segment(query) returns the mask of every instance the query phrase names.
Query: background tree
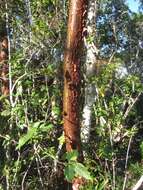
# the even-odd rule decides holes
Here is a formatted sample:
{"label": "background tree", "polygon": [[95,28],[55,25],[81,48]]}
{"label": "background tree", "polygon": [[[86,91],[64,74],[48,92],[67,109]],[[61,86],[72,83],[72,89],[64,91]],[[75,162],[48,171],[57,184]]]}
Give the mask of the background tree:
{"label": "background tree", "polygon": [[98,53],[99,53],[96,42],[97,37],[96,32],[96,21],[97,5],[97,1],[92,0],[94,1],[89,1],[88,8],[87,16],[86,29],[84,32],[86,33],[85,40],[84,39],[86,49],[87,53],[86,51],[85,71],[85,90],[84,100],[83,115],[83,119],[81,131],[82,136],[82,141],[88,143],[90,139],[91,126],[92,120],[92,109],[97,97],[97,93],[95,84],[90,81],[92,81],[92,77],[96,75],[97,74],[96,69]]}

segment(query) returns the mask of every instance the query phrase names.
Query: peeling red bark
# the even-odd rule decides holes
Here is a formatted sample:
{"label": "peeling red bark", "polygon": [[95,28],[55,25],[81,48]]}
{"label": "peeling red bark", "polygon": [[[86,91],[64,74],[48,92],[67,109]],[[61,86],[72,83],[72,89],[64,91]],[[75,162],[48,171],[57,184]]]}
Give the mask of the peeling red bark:
{"label": "peeling red bark", "polygon": [[87,7],[87,4],[88,0],[71,0],[70,2],[69,13],[68,25],[67,38],[64,61],[64,86],[63,107],[63,112],[64,130],[66,142],[66,147],[67,151],[78,150],[79,154],[79,156],[78,160],[82,162],[83,158],[81,149],[80,130],[80,118],[79,120],[80,114],[79,116],[80,108],[80,94],[81,78],[80,69],[81,65],[80,63],[81,51],[83,44],[83,31],[85,24],[85,19]]}
{"label": "peeling red bark", "polygon": [[8,67],[7,63],[8,55],[8,41],[6,36],[0,36],[1,39],[0,42],[1,40],[0,45],[0,58],[1,72],[2,86],[1,91],[2,95],[6,96],[9,95],[9,87],[8,72]]}

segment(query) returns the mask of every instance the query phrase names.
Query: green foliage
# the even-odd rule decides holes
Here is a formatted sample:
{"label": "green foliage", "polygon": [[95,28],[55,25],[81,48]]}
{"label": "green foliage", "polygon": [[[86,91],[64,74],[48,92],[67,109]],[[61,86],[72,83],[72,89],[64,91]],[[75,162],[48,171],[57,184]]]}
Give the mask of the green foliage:
{"label": "green foliage", "polygon": [[[142,87],[142,71],[143,51],[138,42],[143,42],[142,19],[142,13],[131,14],[125,1],[105,0],[98,1],[98,7],[96,19],[96,36],[88,36],[87,41],[91,44],[95,42],[99,50],[99,61],[106,61],[105,65],[101,66],[101,70],[98,75],[90,78],[90,82],[96,86],[97,90],[97,99],[95,105],[93,105],[93,117],[91,135],[89,143],[83,145],[85,156],[84,164],[77,162],[78,152],[74,150],[63,156],[65,152],[65,138],[62,132],[62,94],[63,84],[62,67],[64,46],[66,37],[67,20],[67,8],[68,2],[64,0],[31,0],[29,8],[24,0],[8,1],[8,16],[10,31],[10,45],[11,55],[10,59],[12,84],[12,95],[13,103],[9,98],[2,95],[0,98],[0,149],[1,153],[0,162],[0,190],[8,189],[17,190],[21,189],[36,190],[40,188],[47,189],[63,189],[64,185],[64,179],[70,182],[77,177],[83,177],[87,181],[81,189],[90,190],[120,190],[123,184],[126,172],[128,175],[126,189],[131,189],[143,172],[142,162],[143,158],[142,125],[143,116]],[[6,14],[5,6],[5,2],[1,0],[0,9],[0,34],[6,32],[4,19]],[[118,72],[120,66],[126,67],[129,73],[121,78]],[[131,142],[128,159],[127,156],[127,149],[131,138]],[[55,161],[57,161],[57,170],[55,173]],[[125,171],[126,158],[128,161],[127,167]]]}
{"label": "green foliage", "polygon": [[[136,180],[127,182],[125,187],[130,189],[137,180],[137,175],[135,171],[137,171],[139,177],[142,171],[141,167],[136,170],[137,164],[140,159],[142,159],[142,138],[140,135],[142,128],[142,119],[139,114],[138,110],[140,105],[140,98],[142,97],[141,93],[143,88],[139,77],[134,75],[129,74],[124,76],[120,78],[117,73],[120,67],[119,60],[114,59],[114,61],[108,65],[104,65],[98,77],[92,78],[92,83],[96,85],[97,91],[98,92],[97,97],[96,103],[93,107],[93,121],[91,137],[91,142],[89,146],[87,144],[86,154],[88,154],[87,159],[95,160],[96,164],[87,161],[86,165],[90,168],[90,172],[94,174],[97,181],[94,181],[94,185],[90,184],[84,189],[94,189],[95,185],[99,190],[101,185],[101,189],[107,189],[115,183],[115,188],[120,189],[122,185],[125,178],[124,176],[124,172],[128,172],[129,178],[135,177]],[[125,161],[127,158],[127,169],[125,169]],[[127,150],[129,146],[129,158],[127,155]],[[102,183],[107,185],[102,187]],[[98,166],[98,170],[94,169]],[[100,174],[99,178],[96,176]]]}
{"label": "green foliage", "polygon": [[73,182],[71,181],[76,177],[82,177],[86,179],[86,180],[90,180],[92,181],[93,179],[90,174],[86,167],[82,164],[77,162],[77,160],[78,152],[75,150],[73,150],[73,151],[66,154],[66,158],[68,161],[68,162],[65,167],[65,172],[64,170],[65,177],[69,182]]}
{"label": "green foliage", "polygon": [[27,141],[30,141],[36,138],[38,138],[38,135],[42,132],[44,132],[49,133],[47,132],[53,128],[53,125],[52,124],[46,125],[44,124],[40,125],[40,122],[35,122],[37,123],[32,124],[28,130],[28,132],[24,135],[20,137],[18,144],[16,148],[16,149],[20,149],[27,143],[29,142]]}
{"label": "green foliage", "polygon": [[[41,0],[37,1],[33,0],[29,2],[31,7],[28,7],[28,1],[8,1],[8,13],[9,25],[11,32],[10,36],[11,44],[11,58],[10,62],[11,68],[13,106],[9,98],[2,96],[0,98],[1,103],[0,124],[0,150],[2,154],[0,161],[0,173],[1,177],[0,184],[2,189],[9,188],[6,186],[10,186],[10,189],[38,189],[40,187],[53,189],[53,183],[56,187],[60,180],[53,181],[50,174],[54,167],[54,162],[59,143],[58,139],[61,134],[61,104],[62,94],[61,65],[61,54],[63,50],[65,34],[64,28],[66,28],[63,22],[66,16],[62,14],[63,6],[63,2],[54,0],[46,1]],[[0,13],[5,16],[5,6],[2,2]],[[3,22],[0,22],[0,26],[2,26]]]}

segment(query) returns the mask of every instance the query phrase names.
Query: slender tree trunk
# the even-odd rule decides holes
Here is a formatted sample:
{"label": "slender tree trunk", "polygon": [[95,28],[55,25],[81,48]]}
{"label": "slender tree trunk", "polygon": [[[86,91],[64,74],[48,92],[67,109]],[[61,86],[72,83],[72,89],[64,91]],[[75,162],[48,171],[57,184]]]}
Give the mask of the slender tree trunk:
{"label": "slender tree trunk", "polygon": [[[85,74],[87,83],[85,89],[85,101],[83,111],[83,119],[81,132],[82,134],[82,142],[86,143],[88,142],[90,138],[90,134],[92,117],[92,112],[93,104],[94,104],[96,100],[97,92],[95,84],[91,83],[90,80],[91,77],[95,76],[96,72],[96,63],[98,52],[98,50],[95,43],[96,33],[96,17],[97,5],[97,1],[95,0],[89,0],[88,9],[86,26],[87,28],[87,35],[85,38],[85,44],[87,52],[86,55],[86,60],[85,64],[86,68],[86,72]],[[88,37],[92,38],[92,42],[91,39],[89,42]]]}
{"label": "slender tree trunk", "polygon": [[85,19],[87,4],[88,0],[70,0],[69,11],[68,29],[67,34],[67,39],[65,51],[64,66],[64,86],[63,107],[63,112],[64,130],[66,142],[66,147],[67,151],[71,151],[75,149],[79,151],[79,156],[78,161],[82,161],[81,141],[80,138],[80,113],[79,115],[80,107],[80,96],[81,76],[80,72],[81,62],[81,50],[83,47],[83,30],[85,23]]}

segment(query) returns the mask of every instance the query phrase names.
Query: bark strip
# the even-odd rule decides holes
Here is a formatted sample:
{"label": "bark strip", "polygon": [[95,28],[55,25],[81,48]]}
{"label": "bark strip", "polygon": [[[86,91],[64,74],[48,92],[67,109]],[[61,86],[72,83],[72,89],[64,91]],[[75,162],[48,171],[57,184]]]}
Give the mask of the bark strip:
{"label": "bark strip", "polygon": [[79,113],[80,103],[80,97],[81,75],[80,71],[81,63],[81,59],[80,61],[81,54],[81,50],[83,47],[83,31],[85,24],[85,20],[87,5],[88,0],[70,0],[69,15],[68,24],[67,39],[65,51],[64,64],[64,86],[63,107],[63,112],[64,130],[66,142],[66,147],[67,151],[78,150],[79,152],[79,160],[82,161],[81,141],[80,138],[80,121],[79,117],[80,117]]}

